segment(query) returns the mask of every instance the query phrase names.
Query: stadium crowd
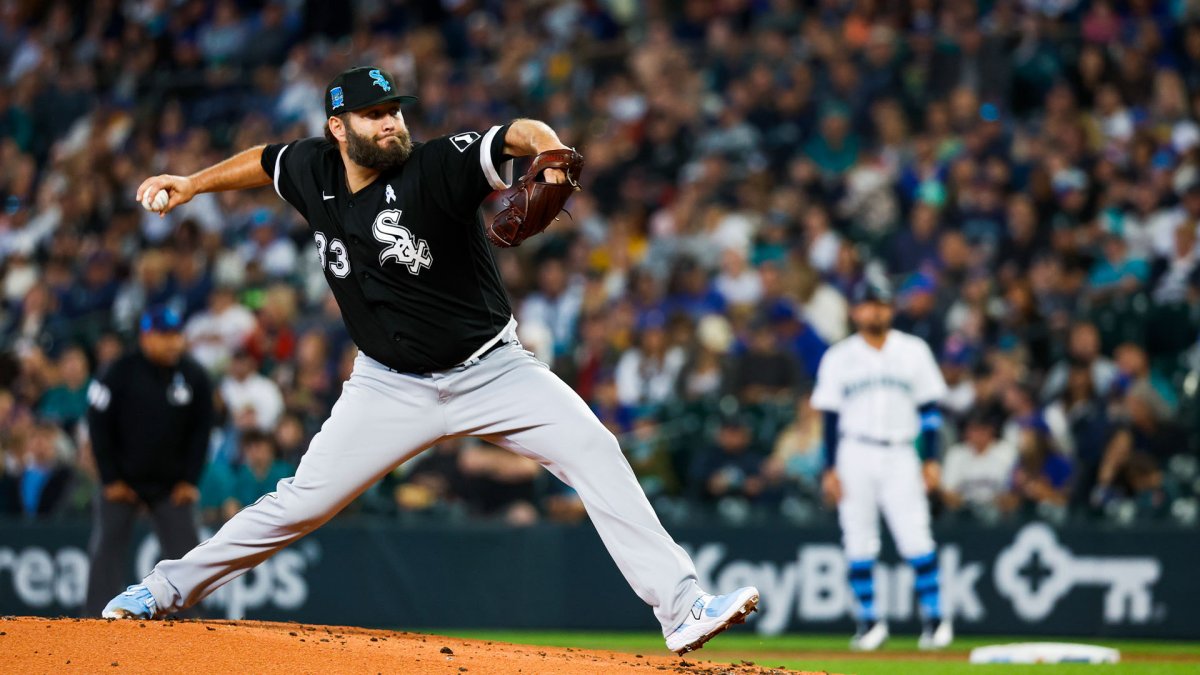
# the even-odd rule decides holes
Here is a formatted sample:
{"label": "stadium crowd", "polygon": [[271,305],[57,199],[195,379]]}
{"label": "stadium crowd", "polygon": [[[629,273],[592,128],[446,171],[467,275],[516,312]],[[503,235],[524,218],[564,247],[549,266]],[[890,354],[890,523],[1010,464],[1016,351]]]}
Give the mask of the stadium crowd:
{"label": "stadium crowd", "polygon": [[[1021,516],[1197,523],[1200,356],[1200,14],[1187,3],[1147,0],[850,1],[846,0],[589,0],[519,3],[492,1],[98,0],[0,4],[0,513],[35,518],[87,513],[96,488],[85,420],[90,380],[132,344],[143,309],[167,304],[183,316],[190,353],[212,374],[220,412],[200,490],[205,518],[220,521],[289,475],[336,399],[354,355],[302,219],[269,189],[201,196],[162,219],[133,203],[137,183],[156,172],[187,174],[251,145],[323,134],[323,85],[351,65],[382,64],[421,99],[404,113],[416,141],[531,116],[545,121],[587,158],[583,189],[548,233],[498,257],[525,343],[572,385],[620,439],[640,480],[664,518],[819,518],[822,431],[806,397],[823,350],[848,334],[846,293],[863,276],[888,276],[898,291],[896,327],[929,341],[950,385],[939,516],[993,522]],[[516,523],[584,518],[578,499],[535,464],[477,441],[444,442],[390,475],[350,509],[409,518],[489,517]]]}

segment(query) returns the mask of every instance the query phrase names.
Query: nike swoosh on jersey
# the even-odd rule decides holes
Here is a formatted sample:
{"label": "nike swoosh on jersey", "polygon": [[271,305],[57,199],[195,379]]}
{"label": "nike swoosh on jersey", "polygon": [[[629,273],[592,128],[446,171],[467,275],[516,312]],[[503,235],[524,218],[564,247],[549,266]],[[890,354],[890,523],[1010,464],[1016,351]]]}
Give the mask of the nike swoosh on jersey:
{"label": "nike swoosh on jersey", "polygon": [[333,195],[327,195],[323,192],[322,191],[322,196],[323,200],[330,200],[335,198],[335,196]]}

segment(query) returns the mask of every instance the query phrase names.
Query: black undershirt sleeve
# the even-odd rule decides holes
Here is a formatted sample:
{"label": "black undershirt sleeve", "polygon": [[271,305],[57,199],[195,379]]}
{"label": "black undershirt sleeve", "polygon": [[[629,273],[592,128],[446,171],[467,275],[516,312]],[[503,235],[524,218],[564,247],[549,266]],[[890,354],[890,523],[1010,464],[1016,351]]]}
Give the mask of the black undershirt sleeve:
{"label": "black undershirt sleeve", "polygon": [[823,430],[824,444],[824,455],[825,469],[832,469],[836,464],[836,456],[839,437],[838,431],[839,415],[837,412],[825,411],[823,415],[824,426]]}

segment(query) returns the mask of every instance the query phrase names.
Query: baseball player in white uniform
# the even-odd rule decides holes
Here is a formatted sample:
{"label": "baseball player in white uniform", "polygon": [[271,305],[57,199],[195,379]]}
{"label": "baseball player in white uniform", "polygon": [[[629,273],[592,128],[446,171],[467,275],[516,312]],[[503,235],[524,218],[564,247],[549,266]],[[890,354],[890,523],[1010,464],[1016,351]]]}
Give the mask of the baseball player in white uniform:
{"label": "baseball player in white uniform", "polygon": [[937,433],[942,423],[937,403],[948,390],[929,346],[918,337],[892,329],[891,291],[883,284],[863,281],[854,288],[852,317],[858,332],[832,346],[821,360],[812,399],[813,407],[824,412],[826,467],[822,486],[829,501],[837,502],[851,589],[857,601],[858,629],[850,644],[853,650],[877,650],[888,638],[888,625],[876,612],[873,577],[874,565],[880,551],[879,512],[883,513],[899,551],[915,570],[915,585],[924,626],[918,645],[923,649],[937,649],[949,645],[953,638],[952,623],[941,614],[936,549],[932,536],[926,490],[937,486],[939,470],[936,458]]}

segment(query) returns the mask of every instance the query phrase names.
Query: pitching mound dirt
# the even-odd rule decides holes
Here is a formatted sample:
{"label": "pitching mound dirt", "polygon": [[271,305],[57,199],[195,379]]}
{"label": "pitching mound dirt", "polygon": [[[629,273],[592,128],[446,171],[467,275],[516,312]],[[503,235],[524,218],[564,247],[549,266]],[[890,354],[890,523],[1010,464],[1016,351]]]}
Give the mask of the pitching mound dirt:
{"label": "pitching mound dirt", "polygon": [[400,632],[343,627],[244,621],[123,621],[5,617],[0,622],[0,671],[15,673],[270,673],[274,675],[348,673],[465,673],[473,675],[620,673],[685,673],[691,675],[796,673],[750,665],[708,662],[695,653],[686,658],[506,644]]}

